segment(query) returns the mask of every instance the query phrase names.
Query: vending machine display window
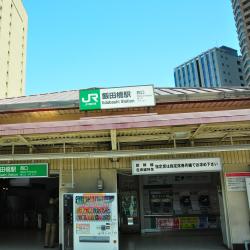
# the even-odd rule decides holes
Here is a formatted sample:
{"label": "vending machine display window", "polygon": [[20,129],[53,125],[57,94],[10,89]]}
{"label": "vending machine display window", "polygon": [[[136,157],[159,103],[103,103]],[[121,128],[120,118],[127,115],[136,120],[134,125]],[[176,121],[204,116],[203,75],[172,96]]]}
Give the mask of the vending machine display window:
{"label": "vending machine display window", "polygon": [[74,250],[86,249],[91,250],[99,249],[106,250],[118,250],[118,227],[117,198],[116,194],[112,193],[94,193],[92,194],[85,193],[81,194],[74,194]]}

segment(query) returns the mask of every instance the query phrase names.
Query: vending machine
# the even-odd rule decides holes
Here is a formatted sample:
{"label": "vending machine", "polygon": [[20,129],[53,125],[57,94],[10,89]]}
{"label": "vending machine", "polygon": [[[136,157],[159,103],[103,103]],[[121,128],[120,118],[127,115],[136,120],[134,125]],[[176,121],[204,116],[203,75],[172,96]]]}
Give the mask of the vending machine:
{"label": "vending machine", "polygon": [[93,250],[119,250],[118,233],[118,220],[117,201],[117,197],[116,193],[79,193],[73,195],[73,204],[74,238],[74,250],[80,250],[84,249]]}

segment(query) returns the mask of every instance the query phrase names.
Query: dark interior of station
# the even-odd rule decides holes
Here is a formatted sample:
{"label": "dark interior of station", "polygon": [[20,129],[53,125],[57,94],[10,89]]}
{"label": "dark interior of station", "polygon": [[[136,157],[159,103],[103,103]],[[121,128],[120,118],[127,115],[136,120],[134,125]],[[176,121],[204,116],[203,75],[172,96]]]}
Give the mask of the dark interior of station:
{"label": "dark interior of station", "polygon": [[43,231],[45,227],[45,215],[46,207],[48,206],[49,198],[54,198],[58,202],[59,186],[59,180],[58,176],[53,176],[49,178],[37,178],[33,179],[29,178],[25,179],[0,179],[0,226],[1,230],[20,230],[24,229],[31,230]]}

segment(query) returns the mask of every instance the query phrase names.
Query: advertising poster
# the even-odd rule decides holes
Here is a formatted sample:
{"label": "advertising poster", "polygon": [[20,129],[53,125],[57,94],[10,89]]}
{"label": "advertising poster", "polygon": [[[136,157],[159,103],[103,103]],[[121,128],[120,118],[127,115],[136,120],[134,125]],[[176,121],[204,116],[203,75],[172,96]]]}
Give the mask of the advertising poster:
{"label": "advertising poster", "polygon": [[172,231],[174,227],[174,218],[156,218],[156,228],[162,231]]}
{"label": "advertising poster", "polygon": [[169,218],[156,218],[156,228],[160,230],[161,231],[172,231],[179,230],[180,228],[180,218],[178,217],[175,218],[173,217]]}
{"label": "advertising poster", "polygon": [[199,218],[197,217],[180,217],[180,229],[197,229],[199,225]]}
{"label": "advertising poster", "polygon": [[199,224],[198,228],[201,229],[207,229],[208,227],[208,217],[204,216],[206,217],[199,217]]}

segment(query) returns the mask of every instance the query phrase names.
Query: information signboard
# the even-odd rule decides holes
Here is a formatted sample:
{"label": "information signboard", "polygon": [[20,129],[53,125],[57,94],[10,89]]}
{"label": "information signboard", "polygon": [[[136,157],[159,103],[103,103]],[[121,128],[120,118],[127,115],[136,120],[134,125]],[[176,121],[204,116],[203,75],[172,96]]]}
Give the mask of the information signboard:
{"label": "information signboard", "polygon": [[237,192],[246,191],[246,178],[250,177],[250,172],[236,172],[232,173],[227,173],[225,174],[227,186],[227,190]]}
{"label": "information signboard", "polygon": [[117,88],[95,89],[88,89],[79,91],[79,107],[81,111],[90,110],[114,109],[121,108],[140,107],[144,107],[155,106],[155,102],[154,89],[152,85],[147,85],[145,86],[121,87]]}
{"label": "information signboard", "polygon": [[216,172],[221,171],[221,163],[220,158],[206,158],[198,159],[200,158],[196,159],[183,159],[161,160],[133,160],[132,163],[132,174],[135,175],[142,175],[159,174],[174,173],[197,172]]}
{"label": "information signboard", "polygon": [[48,177],[48,164],[46,163],[39,163],[35,164],[34,163],[30,164],[1,164],[0,167],[0,178],[37,178]]}
{"label": "information signboard", "polygon": [[250,210],[250,178],[248,178],[250,177],[246,178],[246,185],[247,195],[249,208]]}

